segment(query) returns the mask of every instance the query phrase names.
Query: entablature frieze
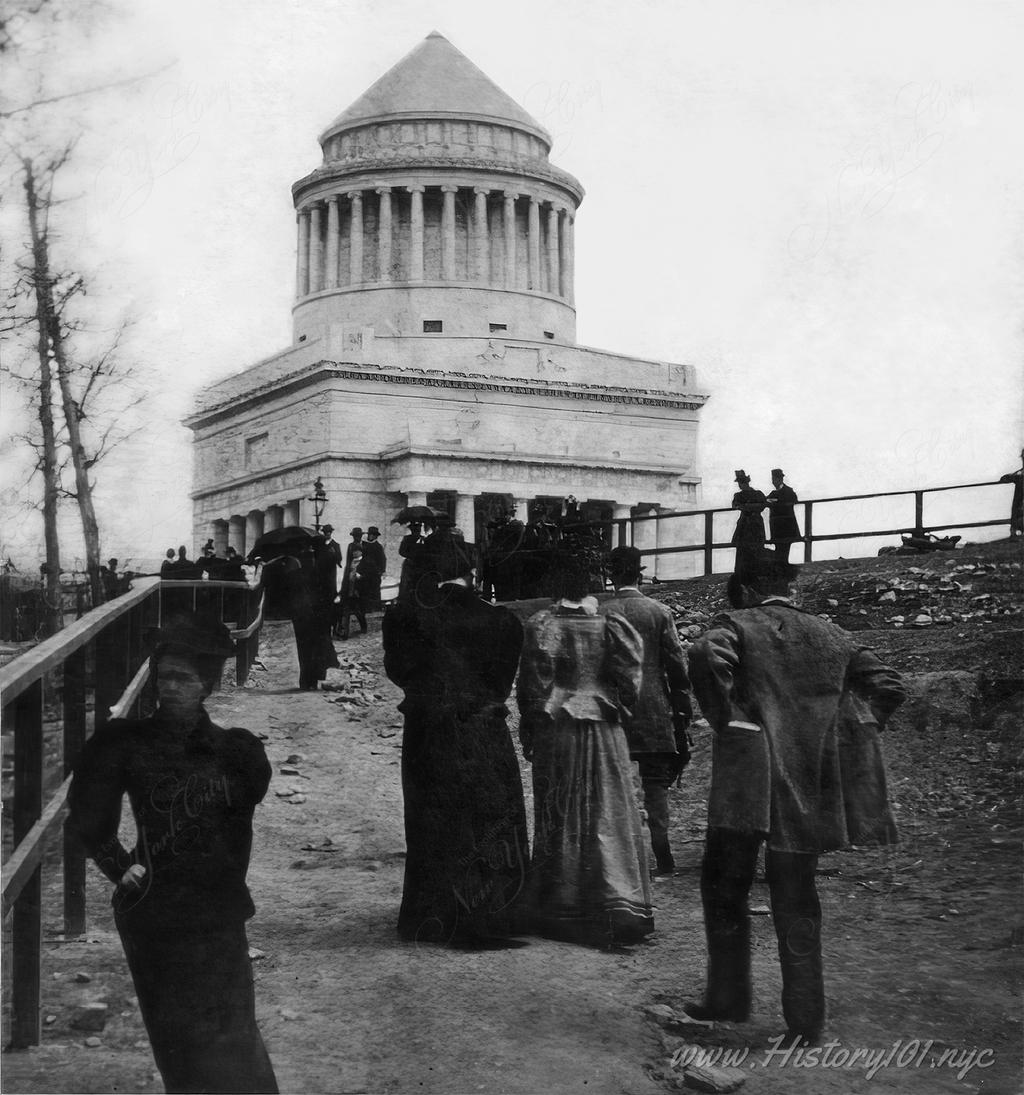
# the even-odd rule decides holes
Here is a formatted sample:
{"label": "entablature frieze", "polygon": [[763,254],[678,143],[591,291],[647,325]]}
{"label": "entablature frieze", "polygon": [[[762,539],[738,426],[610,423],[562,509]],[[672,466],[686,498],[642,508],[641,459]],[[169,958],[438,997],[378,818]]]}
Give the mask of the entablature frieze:
{"label": "entablature frieze", "polygon": [[324,379],[341,379],[406,387],[420,387],[485,392],[628,406],[672,409],[682,411],[699,411],[707,400],[705,396],[682,397],[668,391],[636,389],[605,385],[587,385],[565,381],[494,376],[486,374],[405,367],[362,365],[321,360],[289,376],[275,379],[225,403],[207,408],[186,418],[183,423],[194,430],[227,415],[233,414],[252,402]]}
{"label": "entablature frieze", "polygon": [[[495,175],[494,189],[509,188],[511,181],[532,178],[544,183],[553,184],[568,192],[579,206],[586,191],[573,176],[543,160],[531,159],[505,159],[478,157],[436,155],[412,156],[405,153],[396,156],[374,156],[342,163],[334,162],[319,167],[293,184],[292,193],[296,204],[315,185],[327,182],[336,183],[341,189],[372,188],[373,178],[361,178],[379,172],[406,172],[417,176],[432,169],[458,169],[467,171],[467,180],[458,184],[468,189],[480,185],[480,174],[484,171]],[[389,185],[402,185],[396,180],[390,180]],[[443,185],[441,179],[429,185]],[[451,182],[451,178],[444,178],[443,183]]]}

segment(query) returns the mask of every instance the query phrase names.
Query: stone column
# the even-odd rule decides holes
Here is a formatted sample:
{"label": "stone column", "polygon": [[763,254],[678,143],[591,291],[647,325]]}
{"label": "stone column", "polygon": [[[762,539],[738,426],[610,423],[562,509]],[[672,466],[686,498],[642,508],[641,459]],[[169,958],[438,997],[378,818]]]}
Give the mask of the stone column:
{"label": "stone column", "polygon": [[[652,520],[643,520],[634,525],[634,546],[642,550],[650,550],[657,546],[656,522]],[[642,517],[647,517],[657,511],[655,506],[639,505],[635,516]],[[653,575],[654,572],[654,563],[658,557],[654,556],[643,559],[643,563]]]}
{"label": "stone column", "polygon": [[300,525],[300,500],[296,499],[285,503],[283,510],[283,527],[292,526]]}
{"label": "stone column", "polygon": [[521,497],[515,496],[513,499],[515,514],[515,518],[520,521],[525,525],[529,522],[529,509],[530,499],[527,497]]}
{"label": "stone column", "polygon": [[378,227],[378,281],[391,281],[392,231],[392,207],[391,188],[386,186],[376,188],[376,192],[379,196]]}
{"label": "stone column", "polygon": [[228,522],[224,520],[218,520],[213,523],[213,528],[212,535],[214,542],[215,553],[220,557],[224,557],[228,545],[229,533],[229,529]]}
{"label": "stone column", "polygon": [[563,227],[565,243],[563,254],[562,275],[563,296],[569,304],[574,304],[574,218],[571,211],[567,211]]}
{"label": "stone column", "polygon": [[489,243],[487,216],[487,197],[490,191],[486,188],[474,188],[475,201],[474,214],[474,248],[476,267],[476,279],[486,285],[490,279],[490,266]]}
{"label": "stone column", "polygon": [[456,497],[455,514],[455,523],[462,531],[467,543],[475,542],[475,496],[459,492]]}
{"label": "stone column", "polygon": [[256,541],[264,532],[264,519],[262,511],[254,510],[247,515],[245,525],[245,538],[247,550],[250,550]]}
{"label": "stone column", "polygon": [[548,292],[558,295],[560,288],[559,239],[559,209],[553,203],[548,212],[548,229],[547,252],[548,278]]}
{"label": "stone column", "polygon": [[264,516],[264,531],[266,532],[275,530],[282,527],[282,511],[280,506],[271,506],[266,509]]}
{"label": "stone column", "polygon": [[516,245],[515,202],[519,195],[515,192],[504,191],[504,219],[505,265],[505,284],[507,288],[514,288],[516,283]]}
{"label": "stone column", "polygon": [[311,293],[315,293],[323,289],[323,249],[321,231],[321,206],[318,202],[310,208],[310,275],[309,280]]}
{"label": "stone column", "polygon": [[324,287],[328,289],[336,288],[338,284],[338,261],[340,232],[338,196],[334,195],[327,199],[327,208],[328,212]]}
{"label": "stone column", "polygon": [[[633,527],[631,523],[626,525],[613,525],[613,546],[631,546]],[[631,506],[627,504],[614,503],[612,516],[614,520],[628,520],[631,516]]]}
{"label": "stone column", "polygon": [[363,282],[363,231],[362,192],[355,191],[348,194],[351,206],[350,253],[350,285]]}
{"label": "stone column", "polygon": [[538,199],[531,196],[529,200],[528,221],[528,245],[529,275],[528,288],[536,291],[541,289],[540,272],[540,208]]}
{"label": "stone column", "polygon": [[443,195],[442,216],[442,279],[446,281],[454,281],[455,275],[455,197],[458,190],[457,186],[444,185],[441,189]]}
{"label": "stone column", "polygon": [[410,281],[422,281],[424,273],[424,229],[423,196],[426,187],[417,185],[408,187],[411,197],[410,240]]}
{"label": "stone column", "polygon": [[309,210],[302,209],[297,212],[298,237],[297,258],[297,297],[301,298],[309,294]]}
{"label": "stone column", "polygon": [[406,507],[419,506],[426,506],[426,492],[420,491],[408,491],[406,494]]}
{"label": "stone column", "polygon": [[246,551],[245,545],[246,537],[246,523],[245,518],[238,516],[233,516],[229,518],[228,527],[228,545],[234,548],[240,555],[244,555]]}

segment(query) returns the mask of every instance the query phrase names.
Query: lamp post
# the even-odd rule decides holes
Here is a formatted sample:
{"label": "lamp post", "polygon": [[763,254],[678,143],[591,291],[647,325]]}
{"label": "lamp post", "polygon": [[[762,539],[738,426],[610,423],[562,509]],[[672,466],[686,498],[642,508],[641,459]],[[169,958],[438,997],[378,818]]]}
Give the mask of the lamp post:
{"label": "lamp post", "polygon": [[314,511],[314,532],[320,534],[320,519],[323,514],[326,503],[328,499],[321,478],[318,476],[314,483],[314,493],[308,500],[313,503]]}

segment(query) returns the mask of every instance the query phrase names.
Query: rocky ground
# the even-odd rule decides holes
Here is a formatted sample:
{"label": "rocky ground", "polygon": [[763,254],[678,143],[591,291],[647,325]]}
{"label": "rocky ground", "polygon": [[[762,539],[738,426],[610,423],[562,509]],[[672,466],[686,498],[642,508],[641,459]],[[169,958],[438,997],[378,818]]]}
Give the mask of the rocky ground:
{"label": "rocky ground", "polygon": [[[830,1048],[816,1059],[771,1052],[781,1029],[780,982],[764,885],[753,888],[755,1017],[749,1024],[684,1025],[679,1008],[702,991],[703,943],[698,877],[710,751],[707,725],[697,723],[695,758],[673,796],[678,876],[655,884],[657,933],[649,945],[607,952],[536,939],[520,950],[471,953],[400,943],[394,935],[404,851],[398,766],[401,735],[397,690],[382,675],[378,632],[337,645],[344,664],[329,693],[298,693],[289,624],[269,624],[249,688],[225,688],[210,704],[216,722],[248,726],[263,737],[276,774],[257,819],[250,883],[259,909],[250,929],[260,1022],[284,1092],[534,1092],[651,1093],[709,1084],[771,1094],[1017,1092],[1021,1075],[1020,959],[1024,928],[1021,906],[1021,568],[1015,546],[999,544],[949,554],[816,563],[805,569],[798,586],[802,603],[851,629],[908,675],[914,695],[884,735],[891,789],[904,841],[894,850],[853,850],[821,859]],[[90,930],[81,941],[60,938],[58,870],[49,870],[42,1046],[3,1055],[4,1092],[161,1091],[97,872],[90,874]],[[650,590],[673,607],[681,634],[692,639],[721,605],[722,580],[714,577]]]}

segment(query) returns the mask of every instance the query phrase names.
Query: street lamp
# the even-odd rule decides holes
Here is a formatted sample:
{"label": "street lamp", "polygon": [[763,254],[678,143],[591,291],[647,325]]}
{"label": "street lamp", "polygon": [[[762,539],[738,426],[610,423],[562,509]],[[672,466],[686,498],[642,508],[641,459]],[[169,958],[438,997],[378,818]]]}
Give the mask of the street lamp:
{"label": "street lamp", "polygon": [[314,483],[314,493],[308,500],[313,503],[314,511],[314,530],[318,535],[320,532],[320,519],[323,514],[326,503],[328,499],[321,478],[318,476]]}

